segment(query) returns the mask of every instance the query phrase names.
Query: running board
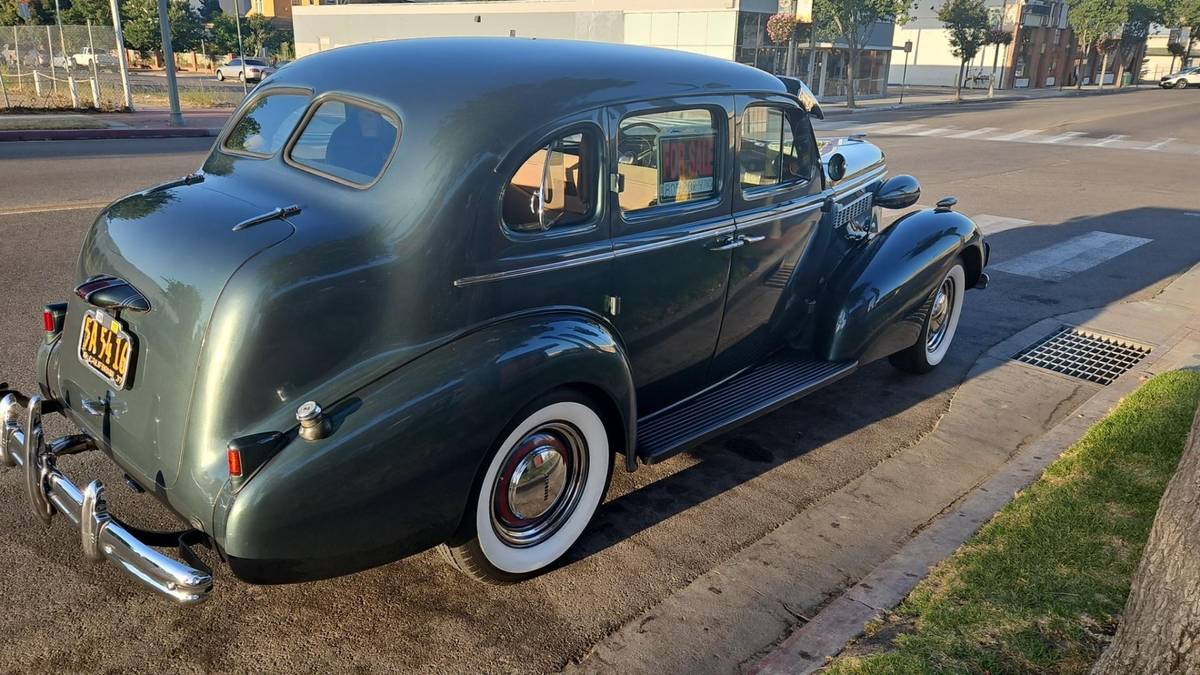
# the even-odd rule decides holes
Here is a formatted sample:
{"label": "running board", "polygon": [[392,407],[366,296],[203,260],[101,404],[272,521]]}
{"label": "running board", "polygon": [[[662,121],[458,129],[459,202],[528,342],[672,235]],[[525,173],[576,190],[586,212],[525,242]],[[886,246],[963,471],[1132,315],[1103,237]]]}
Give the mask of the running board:
{"label": "running board", "polygon": [[851,373],[857,366],[856,362],[831,362],[802,357],[792,353],[784,352],[678,404],[639,420],[637,430],[637,455],[643,463],[654,464],[798,399]]}

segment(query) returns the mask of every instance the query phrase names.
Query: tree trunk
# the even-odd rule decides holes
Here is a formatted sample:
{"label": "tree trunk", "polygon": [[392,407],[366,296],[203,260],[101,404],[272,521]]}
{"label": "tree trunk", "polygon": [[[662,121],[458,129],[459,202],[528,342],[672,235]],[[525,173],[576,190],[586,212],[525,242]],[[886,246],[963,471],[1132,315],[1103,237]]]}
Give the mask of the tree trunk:
{"label": "tree trunk", "polygon": [[854,92],[854,74],[856,70],[857,60],[857,50],[853,48],[847,50],[846,76],[847,80],[847,106],[850,110],[856,107]]}
{"label": "tree trunk", "polygon": [[1200,478],[1200,411],[1198,411],[1178,466],[1162,497],[1147,543],[1132,583],[1132,587],[1116,636],[1093,668],[1093,674],[1123,673],[1200,673],[1200,574]]}
{"label": "tree trunk", "polygon": [[1090,55],[1090,45],[1085,47],[1077,58],[1076,77],[1076,90],[1081,92],[1084,69],[1087,64],[1087,60]]}
{"label": "tree trunk", "polygon": [[1098,88],[1102,90],[1104,86],[1105,77],[1107,72],[1107,66],[1109,57],[1109,53],[1106,49],[1103,54],[1101,67],[1098,80],[1099,86]]}
{"label": "tree trunk", "polygon": [[956,83],[955,102],[957,103],[961,102],[961,88],[963,83],[966,60],[960,60],[960,69]]}

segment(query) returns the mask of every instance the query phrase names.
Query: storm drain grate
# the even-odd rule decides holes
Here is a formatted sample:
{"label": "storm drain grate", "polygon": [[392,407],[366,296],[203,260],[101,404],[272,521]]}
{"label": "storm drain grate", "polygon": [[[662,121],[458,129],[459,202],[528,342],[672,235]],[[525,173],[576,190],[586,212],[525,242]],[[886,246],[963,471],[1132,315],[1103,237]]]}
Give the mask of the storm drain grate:
{"label": "storm drain grate", "polygon": [[1150,353],[1151,348],[1118,338],[1093,333],[1069,326],[1064,326],[1052,334],[1020,352],[1014,358],[1019,361],[1067,375],[1106,385],[1136,365]]}

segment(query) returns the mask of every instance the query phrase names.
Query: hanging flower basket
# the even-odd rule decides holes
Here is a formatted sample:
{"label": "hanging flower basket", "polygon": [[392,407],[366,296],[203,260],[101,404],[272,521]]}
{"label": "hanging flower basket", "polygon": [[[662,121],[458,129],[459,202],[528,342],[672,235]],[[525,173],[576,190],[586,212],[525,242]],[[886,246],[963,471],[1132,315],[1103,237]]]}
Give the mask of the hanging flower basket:
{"label": "hanging flower basket", "polygon": [[799,23],[795,14],[779,13],[770,17],[767,23],[767,33],[772,42],[779,43],[787,42],[795,32]]}

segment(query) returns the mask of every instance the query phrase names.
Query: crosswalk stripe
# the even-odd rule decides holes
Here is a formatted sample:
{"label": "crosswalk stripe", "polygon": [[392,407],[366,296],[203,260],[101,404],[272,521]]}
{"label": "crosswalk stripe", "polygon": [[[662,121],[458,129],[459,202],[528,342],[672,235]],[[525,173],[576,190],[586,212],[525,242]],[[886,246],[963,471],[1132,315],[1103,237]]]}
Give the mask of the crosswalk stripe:
{"label": "crosswalk stripe", "polygon": [[970,138],[999,130],[999,128],[989,127],[984,127],[982,128],[968,131],[947,136],[949,138],[963,139]]}
{"label": "crosswalk stripe", "polygon": [[1037,129],[1025,129],[1009,134],[992,138],[989,140],[998,141],[1011,141],[1021,139],[1036,134],[1041,130]]}
{"label": "crosswalk stripe", "polygon": [[1146,147],[1145,150],[1159,150],[1177,139],[1173,137],[1168,137]]}
{"label": "crosswalk stripe", "polygon": [[1084,135],[1084,132],[1066,132],[1042,141],[1042,143],[1055,144],[1075,137]]}
{"label": "crosswalk stripe", "polygon": [[1097,231],[1093,231],[1061,242],[990,266],[994,270],[1055,282],[1063,281],[1078,273],[1091,268],[1152,241],[1146,238]]}
{"label": "crosswalk stripe", "polygon": [[984,233],[989,235],[1004,231],[1032,225],[1035,221],[998,216],[987,214],[980,214],[972,217],[972,218]]}
{"label": "crosswalk stripe", "polygon": [[1090,145],[1097,147],[1102,147],[1123,139],[1127,138],[1127,136],[1122,134],[1115,134],[1093,143]]}
{"label": "crosswalk stripe", "polygon": [[952,128],[934,128],[927,130],[923,131],[912,134],[912,135],[917,136],[926,136],[941,135],[945,132],[955,131],[958,129]]}
{"label": "crosswalk stripe", "polygon": [[885,131],[881,131],[881,133],[894,134],[905,133],[915,129],[925,128],[925,125],[919,124],[910,124],[906,125],[902,125],[893,127]]}

